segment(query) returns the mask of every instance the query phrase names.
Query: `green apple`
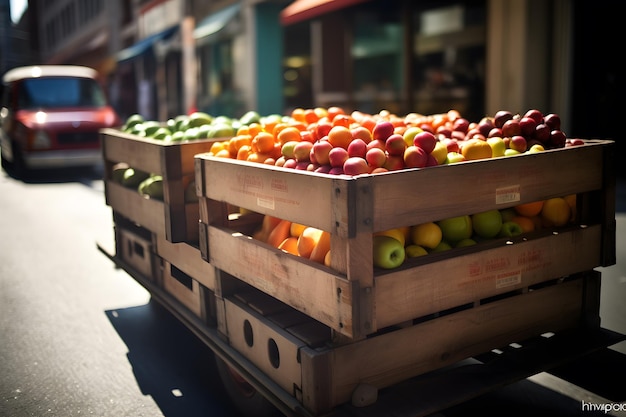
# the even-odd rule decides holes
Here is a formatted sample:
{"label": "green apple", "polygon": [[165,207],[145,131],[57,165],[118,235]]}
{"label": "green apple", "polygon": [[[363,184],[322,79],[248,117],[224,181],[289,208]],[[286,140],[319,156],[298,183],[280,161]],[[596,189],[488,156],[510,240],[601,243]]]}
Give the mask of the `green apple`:
{"label": "green apple", "polygon": [[397,239],[384,235],[373,236],[373,260],[374,266],[385,269],[391,269],[399,267],[404,262],[406,255],[404,246]]}
{"label": "green apple", "polygon": [[446,251],[452,249],[452,247],[449,243],[445,241],[441,241],[435,248],[430,251],[430,253],[436,253]]}
{"label": "green apple", "polygon": [[523,233],[523,230],[519,224],[513,221],[508,221],[503,223],[500,231],[499,234],[500,237],[512,237],[517,236]]}
{"label": "green apple", "polygon": [[503,222],[511,221],[514,217],[518,216],[518,215],[514,208],[510,207],[512,208],[508,208],[500,210],[502,218],[502,222],[505,223]]}
{"label": "green apple", "polygon": [[164,195],[163,188],[163,180],[162,176],[158,175],[151,175],[150,177],[140,183],[138,187],[138,192],[147,198],[151,198],[161,200],[163,200]]}
{"label": "green apple", "polygon": [[508,148],[505,151],[504,157],[505,156],[512,156],[521,154],[520,152],[514,149]]}
{"label": "green apple", "polygon": [[407,147],[410,146],[414,145],[414,138],[417,134],[422,132],[423,130],[420,128],[416,126],[410,126],[405,130],[403,134],[403,138],[405,142]]}
{"label": "green apple", "polygon": [[455,217],[444,219],[437,222],[441,229],[444,242],[445,241],[454,244],[459,241],[471,237],[473,232],[472,225],[472,221],[470,215],[464,215]]}
{"label": "green apple", "polygon": [[406,257],[411,258],[427,255],[428,253],[426,249],[419,245],[411,244],[405,247],[405,249]]}
{"label": "green apple", "polygon": [[150,174],[146,172],[137,169],[131,168],[127,168],[123,174],[122,179],[122,185],[127,187],[134,188],[138,186],[139,184],[150,176]]}
{"label": "green apple", "polygon": [[473,231],[479,236],[485,238],[494,238],[500,233],[503,223],[502,216],[499,210],[493,209],[480,213],[476,213],[471,216]]}
{"label": "green apple", "polygon": [[477,244],[476,240],[475,240],[471,238],[466,238],[468,239],[464,239],[456,243],[455,247],[457,248],[462,247],[471,246]]}
{"label": "green apple", "polygon": [[486,139],[487,143],[491,146],[492,150],[492,157],[498,157],[503,156],[505,155],[506,147],[505,141],[500,137],[494,136],[495,137],[490,137]]}
{"label": "green apple", "polygon": [[448,152],[446,159],[443,164],[452,164],[461,162],[465,161],[465,157],[459,152],[451,151],[453,152]]}

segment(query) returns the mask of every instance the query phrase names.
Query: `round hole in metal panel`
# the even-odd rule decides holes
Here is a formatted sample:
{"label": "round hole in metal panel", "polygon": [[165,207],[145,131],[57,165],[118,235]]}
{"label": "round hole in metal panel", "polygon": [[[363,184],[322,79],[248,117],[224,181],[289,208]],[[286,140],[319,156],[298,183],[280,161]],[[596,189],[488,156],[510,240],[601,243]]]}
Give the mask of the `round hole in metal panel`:
{"label": "round hole in metal panel", "polygon": [[244,337],[246,344],[250,347],[252,347],[254,343],[254,338],[252,326],[248,320],[245,320],[243,325]]}
{"label": "round hole in metal panel", "polygon": [[278,347],[276,343],[272,338],[268,339],[268,354],[269,360],[272,366],[276,369],[278,369],[280,365],[280,355]]}

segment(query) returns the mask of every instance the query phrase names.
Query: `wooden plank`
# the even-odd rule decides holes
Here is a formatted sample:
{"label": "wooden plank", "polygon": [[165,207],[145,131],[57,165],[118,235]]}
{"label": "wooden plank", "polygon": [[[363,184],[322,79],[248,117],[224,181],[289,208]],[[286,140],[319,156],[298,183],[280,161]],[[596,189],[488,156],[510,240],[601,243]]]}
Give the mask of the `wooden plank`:
{"label": "wooden plank", "polygon": [[191,277],[183,273],[170,263],[164,260],[163,277],[163,286],[166,291],[197,316],[202,318],[202,309],[199,283]]}
{"label": "wooden plank", "polygon": [[105,190],[106,202],[113,210],[154,233],[165,236],[166,231],[164,211],[164,202],[154,199],[147,199],[142,196],[135,190],[123,186],[110,180],[105,180]]}
{"label": "wooden plank", "polygon": [[[583,286],[582,279],[552,286],[458,312],[409,327],[335,348],[328,352],[332,373],[327,384],[331,386],[329,391],[332,398],[328,403],[334,406],[350,401],[352,393],[359,384],[369,384],[380,389],[410,378],[509,343],[518,341],[550,331],[557,333],[562,330],[575,327],[580,323]],[[307,392],[317,388],[303,386],[303,398],[307,398]],[[315,369],[303,368],[303,373],[316,372]]]}
{"label": "wooden plank", "polygon": [[376,325],[381,328],[489,297],[530,286],[545,281],[592,269],[599,266],[601,261],[601,225],[596,225],[531,240],[525,240],[510,244],[503,242],[500,247],[454,257],[382,275],[376,278],[375,304],[376,308]]}
{"label": "wooden plank", "polygon": [[324,266],[305,260],[270,247],[247,236],[237,234],[220,228],[208,226],[208,242],[221,242],[210,247],[210,263],[216,267],[276,298],[296,309],[349,336],[353,336],[353,303],[354,285]]}
{"label": "wooden plank", "polygon": [[229,344],[244,356],[250,360],[260,369],[286,391],[295,396],[301,385],[302,369],[298,359],[299,355],[298,350],[305,344],[303,342],[273,324],[251,309],[246,308],[237,300],[233,298],[227,298],[225,304],[228,336]]}
{"label": "wooden plank", "polygon": [[216,272],[214,266],[202,259],[200,249],[192,245],[185,242],[174,243],[170,242],[162,235],[156,235],[156,253],[161,257],[177,267],[184,272],[192,277],[205,287],[212,290],[215,289]]}

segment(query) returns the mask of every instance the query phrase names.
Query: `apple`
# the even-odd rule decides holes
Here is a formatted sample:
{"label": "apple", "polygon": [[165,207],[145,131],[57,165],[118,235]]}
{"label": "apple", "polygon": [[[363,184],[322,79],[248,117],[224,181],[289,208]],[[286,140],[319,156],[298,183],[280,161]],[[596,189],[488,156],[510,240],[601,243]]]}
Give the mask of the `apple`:
{"label": "apple", "polygon": [[460,150],[458,139],[452,138],[447,138],[441,141],[446,147],[448,152],[459,152]]}
{"label": "apple", "polygon": [[310,153],[313,147],[313,143],[306,141],[302,141],[297,143],[294,147],[293,152],[293,157],[299,162],[305,161],[310,163]]}
{"label": "apple", "polygon": [[470,238],[473,232],[471,216],[467,215],[463,215],[461,216],[453,217],[441,220],[437,222],[442,231],[443,240],[453,244],[463,239]]}
{"label": "apple", "polygon": [[351,141],[348,146],[347,149],[349,157],[360,157],[364,159],[366,155],[367,149],[367,144],[363,139],[357,138]]}
{"label": "apple", "polygon": [[529,153],[535,153],[542,152],[546,149],[542,145],[537,143],[538,144],[534,144],[526,151]]}
{"label": "apple", "polygon": [[343,166],[343,170],[345,174],[353,176],[363,174],[369,173],[370,169],[365,159],[357,156],[353,157],[349,157],[344,163]]}
{"label": "apple", "polygon": [[438,141],[435,147],[431,153],[430,152],[430,156],[434,157],[437,163],[437,165],[441,165],[445,163],[447,157],[448,151],[446,144],[442,142]]}
{"label": "apple", "polygon": [[552,130],[560,130],[561,126],[561,120],[559,115],[551,113],[545,116],[544,117],[544,123]]}
{"label": "apple", "polygon": [[468,239],[463,239],[460,241],[456,243],[455,248],[465,247],[470,246],[477,244],[477,243],[474,239],[470,238],[466,238]]}
{"label": "apple", "polygon": [[335,175],[340,175],[344,174],[343,167],[344,166],[331,166],[330,171],[329,169],[328,174]]}
{"label": "apple", "polygon": [[550,133],[550,147],[555,148],[561,148],[565,146],[566,140],[566,135],[560,130],[552,130]]}
{"label": "apple", "polygon": [[327,136],[333,126],[331,122],[327,121],[323,121],[319,120],[315,128],[315,132],[317,137],[320,138]]}
{"label": "apple", "polygon": [[508,221],[503,223],[500,231],[499,234],[500,237],[513,237],[519,235],[523,233],[523,230],[519,224],[513,221]]}
{"label": "apple", "polygon": [[524,137],[529,137],[533,135],[538,124],[538,122],[533,118],[526,116],[521,118],[519,122],[520,126],[521,135],[526,136]]}
{"label": "apple", "polygon": [[351,132],[354,139],[359,139],[363,140],[366,144],[372,141],[372,135],[369,129],[368,130],[365,126],[359,125],[352,128],[351,127]]}
{"label": "apple", "polygon": [[492,118],[488,117],[483,117],[485,118],[482,118],[477,127],[480,133],[486,138],[491,130],[495,127],[494,123]]}
{"label": "apple", "polygon": [[473,214],[471,217],[472,226],[474,233],[483,238],[493,238],[497,236],[501,230],[503,222],[501,212],[495,208],[487,211]]}
{"label": "apple", "polygon": [[419,133],[423,131],[422,129],[416,126],[410,126],[404,131],[403,136],[405,142],[407,146],[410,146],[414,144],[414,137]]}
{"label": "apple", "polygon": [[328,156],[329,158],[329,162],[332,167],[343,167],[344,163],[349,157],[348,152],[346,149],[339,147],[334,147],[330,151]]}
{"label": "apple", "polygon": [[536,109],[530,109],[525,113],[523,117],[527,117],[531,118],[535,120],[537,124],[542,123],[543,123],[543,113],[540,111]]}
{"label": "apple", "polygon": [[509,142],[509,148],[517,151],[521,153],[525,152],[527,149],[527,141],[525,137],[520,135],[513,135],[515,136],[511,136],[511,138]]}
{"label": "apple", "polygon": [[330,164],[324,164],[326,165],[321,165],[316,168],[314,172],[326,174],[328,174],[332,168]]}
{"label": "apple", "polygon": [[493,136],[486,139],[486,142],[491,146],[492,150],[492,157],[497,157],[504,156],[505,150],[506,152],[506,146],[505,142],[501,137],[497,136]]}
{"label": "apple", "polygon": [[367,144],[367,149],[377,148],[382,150],[385,151],[385,142],[378,140],[373,140],[368,143]]}
{"label": "apple", "polygon": [[510,221],[515,217],[518,216],[518,215],[514,208],[510,208],[502,209],[500,210],[502,218],[502,223]]}
{"label": "apple", "polygon": [[288,160],[287,158],[282,166],[282,167],[291,169],[295,169],[298,163],[294,158],[289,158]]}
{"label": "apple", "polygon": [[370,167],[375,168],[384,166],[387,159],[387,156],[385,152],[379,148],[374,148],[367,150],[365,158]]}
{"label": "apple", "polygon": [[389,236],[381,235],[373,237],[372,247],[373,245],[373,263],[375,267],[386,269],[393,269],[401,266],[405,259],[406,255],[404,245],[396,239]]}
{"label": "apple", "polygon": [[453,123],[453,131],[459,131],[465,133],[469,130],[469,128],[470,122],[465,118],[460,117],[460,118],[455,119]]}
{"label": "apple", "polygon": [[400,170],[404,168],[404,162],[403,155],[388,155],[385,164],[382,166],[385,168],[389,171],[395,171]]}
{"label": "apple", "polygon": [[390,135],[385,142],[385,149],[389,155],[403,155],[405,150],[407,146],[404,140],[402,135],[394,133],[395,134]]}
{"label": "apple", "polygon": [[566,146],[578,146],[586,144],[584,143],[586,142],[582,139],[576,138],[572,138],[574,139],[570,139],[566,140]]}
{"label": "apple", "polygon": [[446,251],[452,249],[452,248],[451,244],[447,242],[442,240],[435,248],[430,251],[430,253],[436,253]]}
{"label": "apple", "polygon": [[514,149],[507,148],[505,151],[505,156],[512,156],[521,154],[522,153]]}
{"label": "apple", "polygon": [[404,165],[409,168],[422,168],[427,166],[429,156],[423,148],[413,145],[411,145],[405,149],[403,157]]}
{"label": "apple", "polygon": [[505,110],[501,110],[497,112],[496,112],[494,116],[494,123],[495,127],[499,128],[503,128],[502,127],[506,121],[513,119],[513,115],[514,114],[509,111]]}
{"label": "apple", "polygon": [[488,138],[491,137],[502,137],[502,129],[500,128],[494,127],[494,128],[490,130],[487,136]]}
{"label": "apple", "polygon": [[411,244],[405,247],[405,251],[406,257],[411,258],[413,258],[423,256],[428,254],[427,250],[421,246],[413,244]]}
{"label": "apple", "polygon": [[543,123],[541,123],[536,126],[535,131],[532,136],[535,139],[544,144],[548,143],[550,139],[550,130],[549,126]]}
{"label": "apple", "polygon": [[301,142],[293,140],[295,141],[289,141],[283,144],[281,148],[281,154],[287,159],[293,159],[294,157],[294,149],[296,145]]}
{"label": "apple", "polygon": [[462,162],[466,160],[464,156],[459,152],[448,152],[446,159],[445,164],[450,164]]}
{"label": "apple", "polygon": [[330,164],[329,157],[329,153],[333,148],[332,144],[326,140],[320,140],[313,144],[312,152],[314,153],[316,162],[321,165],[325,165]]}
{"label": "apple", "polygon": [[421,148],[427,153],[431,153],[435,147],[438,140],[435,135],[429,132],[424,131],[417,134],[414,138],[413,145]]}
{"label": "apple", "polygon": [[372,138],[375,140],[380,140],[385,142],[389,136],[391,136],[394,132],[395,127],[391,122],[384,120],[379,120],[375,125],[372,131]]}
{"label": "apple", "polygon": [[504,136],[511,137],[519,135],[521,135],[521,129],[519,120],[515,119],[511,119],[507,121],[506,121],[502,127],[502,135]]}

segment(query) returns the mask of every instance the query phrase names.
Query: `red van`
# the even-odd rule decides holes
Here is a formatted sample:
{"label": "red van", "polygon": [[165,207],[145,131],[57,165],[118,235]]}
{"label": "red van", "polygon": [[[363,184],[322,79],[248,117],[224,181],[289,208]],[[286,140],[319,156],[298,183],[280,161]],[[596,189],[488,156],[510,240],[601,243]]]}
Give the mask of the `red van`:
{"label": "red van", "polygon": [[100,148],[99,129],[107,127],[115,127],[121,124],[120,119],[108,102],[103,89],[97,78],[98,74],[94,69],[80,66],[58,65],[44,65],[14,68],[3,75],[2,96],[0,115],[0,148],[3,169],[11,169],[19,176],[32,169],[98,165],[102,160]]}

